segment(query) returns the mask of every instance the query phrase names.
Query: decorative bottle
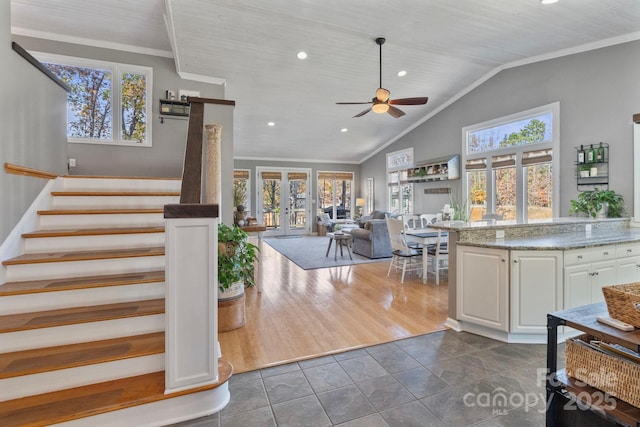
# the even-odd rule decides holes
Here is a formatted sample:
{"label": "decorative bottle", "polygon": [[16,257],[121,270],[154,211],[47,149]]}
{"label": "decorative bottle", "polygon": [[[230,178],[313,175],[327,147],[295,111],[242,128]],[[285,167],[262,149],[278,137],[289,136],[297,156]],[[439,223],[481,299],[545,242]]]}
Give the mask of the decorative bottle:
{"label": "decorative bottle", "polygon": [[600,142],[600,144],[596,152],[596,161],[599,162],[604,162],[605,160],[605,150],[603,144],[603,142]]}
{"label": "decorative bottle", "polygon": [[577,162],[578,164],[582,164],[585,163],[585,151],[583,147],[583,145],[581,145],[580,148],[577,153]]}
{"label": "decorative bottle", "polygon": [[595,162],[596,152],[595,154],[595,149],[593,148],[593,144],[591,144],[589,149],[586,152],[586,159],[587,163],[591,163]]}

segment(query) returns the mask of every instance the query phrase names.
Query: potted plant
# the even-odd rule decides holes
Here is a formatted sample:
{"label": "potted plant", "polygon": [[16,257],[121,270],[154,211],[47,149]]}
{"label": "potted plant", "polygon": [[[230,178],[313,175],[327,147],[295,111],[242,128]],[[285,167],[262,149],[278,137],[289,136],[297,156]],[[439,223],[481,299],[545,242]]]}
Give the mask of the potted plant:
{"label": "potted plant", "polygon": [[624,213],[624,201],[623,196],[612,190],[601,190],[597,189],[582,192],[578,195],[577,200],[570,200],[571,206],[570,213],[582,214],[591,217],[608,218],[615,218],[622,217]]}
{"label": "potted plant", "polygon": [[219,331],[223,332],[243,326],[245,322],[245,299],[244,288],[255,285],[254,274],[254,263],[257,259],[258,247],[248,241],[248,235],[240,227],[230,227],[224,224],[219,224],[218,231],[218,279],[219,293],[218,297],[219,319]]}

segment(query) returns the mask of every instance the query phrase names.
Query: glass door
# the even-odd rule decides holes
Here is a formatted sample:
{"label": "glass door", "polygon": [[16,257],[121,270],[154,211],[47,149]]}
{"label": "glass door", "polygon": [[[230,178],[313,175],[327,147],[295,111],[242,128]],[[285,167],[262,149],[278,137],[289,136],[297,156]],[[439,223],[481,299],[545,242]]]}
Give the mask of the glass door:
{"label": "glass door", "polygon": [[257,167],[258,190],[257,199],[257,216],[267,228],[266,235],[279,236],[306,234],[310,233],[310,209],[309,204],[310,196],[309,183],[310,169],[289,169],[265,168]]}

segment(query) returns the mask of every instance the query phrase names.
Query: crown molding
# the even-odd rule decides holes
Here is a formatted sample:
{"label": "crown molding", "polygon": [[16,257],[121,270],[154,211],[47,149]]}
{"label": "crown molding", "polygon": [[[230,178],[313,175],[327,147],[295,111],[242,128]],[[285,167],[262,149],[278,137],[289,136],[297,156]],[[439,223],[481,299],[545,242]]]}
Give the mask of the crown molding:
{"label": "crown molding", "polygon": [[173,58],[173,52],[162,50],[111,42],[100,40],[91,39],[33,30],[17,27],[11,27],[12,34],[22,36],[75,44],[121,51],[148,55],[169,58]]}

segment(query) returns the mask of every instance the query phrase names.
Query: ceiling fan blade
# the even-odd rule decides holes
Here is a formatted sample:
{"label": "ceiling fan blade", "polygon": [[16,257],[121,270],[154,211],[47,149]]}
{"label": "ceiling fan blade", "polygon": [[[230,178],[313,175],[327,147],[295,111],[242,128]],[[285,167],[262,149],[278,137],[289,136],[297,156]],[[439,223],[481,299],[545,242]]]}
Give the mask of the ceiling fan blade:
{"label": "ceiling fan blade", "polygon": [[390,100],[388,104],[397,105],[422,105],[427,103],[428,99],[428,97],[415,97],[413,98],[406,98]]}
{"label": "ceiling fan blade", "polygon": [[397,108],[390,105],[389,106],[388,113],[395,118],[398,118],[404,115],[406,114],[401,110]]}
{"label": "ceiling fan blade", "polygon": [[372,104],[371,100],[370,102],[336,102],[336,104],[341,105],[348,105],[365,104]]}
{"label": "ceiling fan blade", "polygon": [[371,111],[371,108],[369,108],[365,110],[358,114],[354,116],[353,117],[353,118],[357,118],[362,116],[366,114],[370,111]]}

